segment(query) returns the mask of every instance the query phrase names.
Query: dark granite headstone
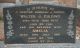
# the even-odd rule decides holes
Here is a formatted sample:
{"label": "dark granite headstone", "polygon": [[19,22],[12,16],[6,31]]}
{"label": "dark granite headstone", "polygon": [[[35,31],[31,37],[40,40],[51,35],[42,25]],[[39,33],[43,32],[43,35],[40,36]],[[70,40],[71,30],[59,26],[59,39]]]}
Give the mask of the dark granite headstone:
{"label": "dark granite headstone", "polygon": [[34,5],[18,6],[12,7],[8,7],[3,9],[4,15],[4,25],[5,39],[5,43],[10,44],[25,44],[40,43],[75,43],[75,39],[76,27],[76,11],[74,10],[77,10],[73,8],[63,7],[51,5],[39,4],[35,5],[34,3]]}

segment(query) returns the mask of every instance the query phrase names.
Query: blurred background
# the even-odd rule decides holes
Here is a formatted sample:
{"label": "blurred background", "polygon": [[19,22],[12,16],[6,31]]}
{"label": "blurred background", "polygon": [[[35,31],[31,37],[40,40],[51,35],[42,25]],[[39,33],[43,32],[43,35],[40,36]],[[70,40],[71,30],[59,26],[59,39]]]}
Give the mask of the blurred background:
{"label": "blurred background", "polygon": [[[4,41],[4,37],[5,39],[4,34],[4,29],[3,16],[3,8],[9,6],[22,5],[32,4],[37,3],[41,3],[39,2],[44,3],[45,1],[45,3],[58,5],[61,6],[69,7],[74,8],[78,8],[79,10],[80,6],[80,0],[0,0],[0,40],[1,42]],[[76,40],[79,40],[80,40],[80,16],[78,16],[77,20],[76,33]],[[79,12],[80,14],[80,11]],[[80,42],[80,41],[79,41],[79,42]]]}

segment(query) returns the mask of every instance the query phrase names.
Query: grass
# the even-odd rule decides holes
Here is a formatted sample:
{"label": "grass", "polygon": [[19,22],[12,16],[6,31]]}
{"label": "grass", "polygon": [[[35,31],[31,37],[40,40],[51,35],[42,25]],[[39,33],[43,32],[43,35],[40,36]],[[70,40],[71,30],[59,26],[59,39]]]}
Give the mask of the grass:
{"label": "grass", "polygon": [[0,15],[0,21],[4,20],[3,19]]}

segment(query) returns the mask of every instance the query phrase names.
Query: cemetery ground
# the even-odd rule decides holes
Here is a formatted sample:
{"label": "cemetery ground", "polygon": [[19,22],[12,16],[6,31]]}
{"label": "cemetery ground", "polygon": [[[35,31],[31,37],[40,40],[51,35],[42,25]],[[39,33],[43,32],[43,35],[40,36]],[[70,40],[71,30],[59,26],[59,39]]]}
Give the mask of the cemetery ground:
{"label": "cemetery ground", "polygon": [[4,26],[3,21],[0,21],[0,39],[1,41],[4,40]]}

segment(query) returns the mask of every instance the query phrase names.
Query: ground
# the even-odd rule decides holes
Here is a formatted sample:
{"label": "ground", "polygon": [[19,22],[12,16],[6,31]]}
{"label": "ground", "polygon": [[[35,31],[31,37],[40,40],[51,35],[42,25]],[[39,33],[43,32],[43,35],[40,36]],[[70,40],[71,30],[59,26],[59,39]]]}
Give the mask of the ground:
{"label": "ground", "polygon": [[2,21],[0,21],[0,40],[4,40],[4,25]]}

